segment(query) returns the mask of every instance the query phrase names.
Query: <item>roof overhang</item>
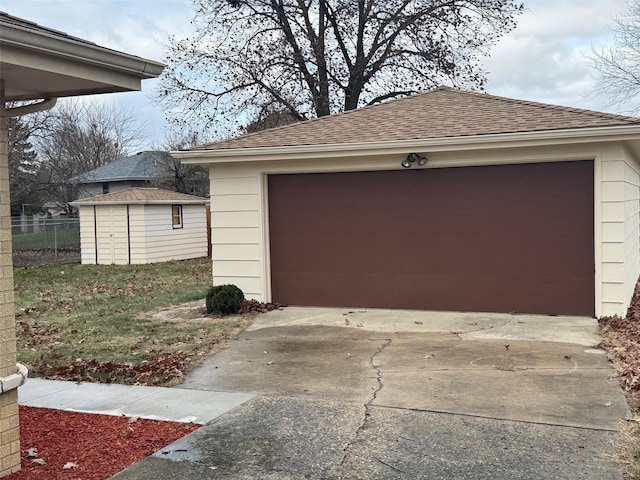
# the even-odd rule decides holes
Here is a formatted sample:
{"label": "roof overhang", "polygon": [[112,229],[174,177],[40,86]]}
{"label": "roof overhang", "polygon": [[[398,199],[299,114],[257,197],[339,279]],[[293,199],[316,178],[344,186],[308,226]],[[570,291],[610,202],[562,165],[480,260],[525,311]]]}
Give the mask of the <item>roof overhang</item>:
{"label": "roof overhang", "polygon": [[78,39],[41,28],[31,28],[20,23],[2,22],[0,26],[0,79],[4,81],[6,101],[24,100],[141,90],[141,79],[155,78],[162,72],[164,64],[109,49]]}
{"label": "roof overhang", "polygon": [[200,199],[188,200],[142,200],[116,200],[112,201],[88,200],[80,200],[69,202],[69,205],[76,207],[88,205],[88,206],[111,205],[205,205],[209,204],[210,200],[205,198]]}
{"label": "roof overhang", "polygon": [[344,157],[367,157],[384,155],[405,154],[413,152],[429,153],[560,145],[587,144],[605,142],[625,142],[635,154],[640,155],[640,125],[625,125],[623,126],[601,127],[483,135],[404,140],[400,141],[313,145],[302,145],[271,147],[227,149],[197,149],[170,152],[172,156],[180,159],[184,164],[208,164],[287,160],[297,160]]}
{"label": "roof overhang", "polygon": [[87,179],[88,178],[82,178],[79,180],[75,177],[70,179],[69,181],[74,184],[79,185],[86,185],[102,183],[111,182],[139,181],[148,181],[153,178],[156,178],[156,175],[149,175],[147,176],[131,176],[111,177],[107,177],[101,178],[99,177]]}

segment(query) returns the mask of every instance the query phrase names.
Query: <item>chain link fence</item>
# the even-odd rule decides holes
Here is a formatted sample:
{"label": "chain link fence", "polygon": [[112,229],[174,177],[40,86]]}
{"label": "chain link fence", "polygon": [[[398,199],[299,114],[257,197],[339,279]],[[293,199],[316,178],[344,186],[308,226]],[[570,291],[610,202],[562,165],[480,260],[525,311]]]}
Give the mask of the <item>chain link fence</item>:
{"label": "chain link fence", "polygon": [[13,262],[15,267],[72,263],[80,263],[80,235],[79,218],[71,218],[65,217],[53,218],[42,215],[12,217]]}

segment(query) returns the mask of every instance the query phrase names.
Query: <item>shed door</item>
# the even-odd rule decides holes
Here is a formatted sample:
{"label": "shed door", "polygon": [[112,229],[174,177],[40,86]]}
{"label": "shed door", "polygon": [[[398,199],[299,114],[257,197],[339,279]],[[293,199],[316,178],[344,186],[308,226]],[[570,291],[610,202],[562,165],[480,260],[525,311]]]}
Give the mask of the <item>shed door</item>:
{"label": "shed door", "polygon": [[291,305],[361,307],[583,315],[594,316],[594,234],[593,161],[348,173],[270,175],[268,179],[272,301]]}
{"label": "shed door", "polygon": [[96,210],[96,230],[97,240],[96,244],[97,252],[96,258],[98,264],[118,264],[120,265],[129,263],[128,247],[129,243],[128,232],[127,205],[99,205]]}

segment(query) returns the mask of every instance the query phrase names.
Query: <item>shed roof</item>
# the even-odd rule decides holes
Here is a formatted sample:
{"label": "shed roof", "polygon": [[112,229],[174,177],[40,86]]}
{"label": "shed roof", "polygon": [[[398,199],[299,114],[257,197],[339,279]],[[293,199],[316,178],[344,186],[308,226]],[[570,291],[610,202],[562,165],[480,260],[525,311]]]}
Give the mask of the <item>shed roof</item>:
{"label": "shed roof", "polygon": [[174,159],[166,152],[160,151],[144,151],[131,156],[120,159],[91,171],[79,175],[69,180],[76,184],[86,184],[119,181],[136,180],[150,180],[161,177],[165,171],[166,164]]}
{"label": "shed roof", "polygon": [[445,87],[439,87],[431,91],[355,110],[207,144],[191,149],[194,153],[200,150],[219,151],[235,149],[319,145],[355,144],[500,134],[632,125],[640,125],[640,118],[619,115],[508,98]]}
{"label": "shed roof", "polygon": [[195,196],[157,188],[132,188],[123,191],[104,194],[75,201],[69,203],[74,206],[87,205],[132,204],[205,204],[209,203],[209,199],[203,197]]}

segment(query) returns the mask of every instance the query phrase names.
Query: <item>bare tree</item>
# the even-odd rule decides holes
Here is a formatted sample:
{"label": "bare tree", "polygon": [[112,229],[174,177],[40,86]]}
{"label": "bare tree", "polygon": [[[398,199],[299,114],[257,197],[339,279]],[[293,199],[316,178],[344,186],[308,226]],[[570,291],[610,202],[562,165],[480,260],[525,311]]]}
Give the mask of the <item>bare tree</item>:
{"label": "bare tree", "polygon": [[38,153],[38,182],[45,198],[67,211],[71,210],[68,203],[78,198],[78,187],[69,180],[73,177],[102,166],[124,157],[144,138],[144,127],[136,124],[133,114],[124,110],[92,103],[82,103],[76,100],[63,103],[53,111],[47,125],[46,134],[39,137],[35,142],[35,147]]}
{"label": "bare tree", "polygon": [[[34,148],[33,142],[42,136],[50,117],[49,110],[22,116],[8,118],[8,154],[10,185],[11,207],[12,214],[18,214],[24,211],[40,211],[42,206],[42,199],[39,191],[37,179],[38,164],[37,153]],[[22,105],[24,102],[12,102],[7,106],[10,108]]]}
{"label": "bare tree", "polygon": [[246,125],[243,130],[243,133],[253,133],[268,129],[287,125],[298,122],[299,120],[289,113],[281,110],[280,111],[276,110],[267,109],[259,114],[257,118]]}
{"label": "bare tree", "polygon": [[[190,194],[205,197],[209,197],[209,180],[207,166],[184,164],[178,159],[168,154],[163,158],[162,171],[160,176],[151,182],[153,186],[182,193]],[[183,135],[173,132],[168,137],[163,145],[155,150],[169,151],[181,150],[196,146],[205,142],[200,139],[199,134],[193,133]]]}
{"label": "bare tree", "polygon": [[186,124],[204,122],[210,125],[259,118],[261,109],[284,111],[297,120],[323,116],[423,90],[440,84],[481,89],[485,82],[485,72],[479,67],[479,60],[500,37],[515,27],[515,18],[524,7],[516,0],[195,0],[196,13],[194,23],[197,34],[192,38],[170,41],[168,65],[163,75],[159,96],[169,112],[179,114],[172,120]]}
{"label": "bare tree", "polygon": [[604,95],[612,106],[616,106],[626,113],[640,113],[640,105],[636,99],[640,92],[640,0],[632,0],[626,13],[617,17],[612,28],[614,35],[613,44],[604,47],[599,50],[593,50],[591,55],[592,64],[597,71],[595,93]]}

